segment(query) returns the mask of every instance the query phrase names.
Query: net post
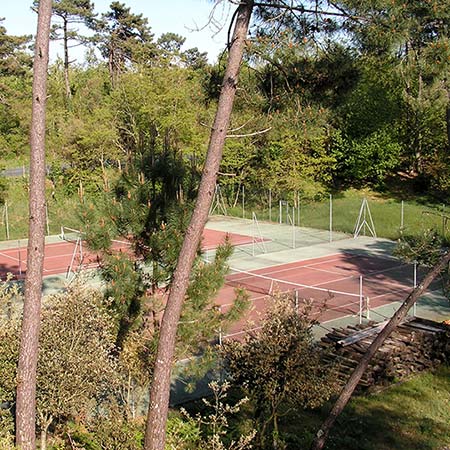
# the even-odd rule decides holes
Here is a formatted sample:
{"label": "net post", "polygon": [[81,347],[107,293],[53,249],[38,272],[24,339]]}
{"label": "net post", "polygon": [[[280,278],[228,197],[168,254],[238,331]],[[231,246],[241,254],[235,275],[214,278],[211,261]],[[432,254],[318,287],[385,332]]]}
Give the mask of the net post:
{"label": "net post", "polygon": [[300,226],[300,195],[298,191],[297,192],[297,209],[298,207],[297,216],[298,214],[297,220],[297,224],[299,228]]}
{"label": "net post", "polygon": [[21,253],[20,244],[20,240],[18,240],[18,256],[19,270],[19,274],[21,277],[22,273],[22,266]]}
{"label": "net post", "polygon": [[363,279],[362,275],[360,275],[359,280],[359,324],[362,324],[363,312]]}
{"label": "net post", "polygon": [[370,320],[370,299],[369,297],[365,297],[366,301],[366,316],[367,320],[371,321]]}
{"label": "net post", "polygon": [[76,255],[79,243],[79,239],[77,239],[75,246],[74,251],[72,255],[71,261],[66,274],[66,277],[67,279],[72,271],[73,265]]}
{"label": "net post", "polygon": [[282,224],[282,202],[283,201],[279,200],[279,223]]}
{"label": "net post", "polygon": [[299,294],[297,288],[295,291],[295,311],[298,316],[299,306]]}

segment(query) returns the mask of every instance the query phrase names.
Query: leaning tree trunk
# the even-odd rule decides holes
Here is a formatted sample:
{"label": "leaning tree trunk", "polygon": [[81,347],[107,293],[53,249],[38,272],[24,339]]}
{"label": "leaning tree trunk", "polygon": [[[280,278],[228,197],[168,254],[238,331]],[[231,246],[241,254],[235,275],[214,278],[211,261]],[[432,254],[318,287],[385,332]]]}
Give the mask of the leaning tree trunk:
{"label": "leaning tree trunk", "polygon": [[147,420],[144,446],[145,450],[164,450],[165,440],[165,433],[168,410],[172,367],[177,329],[184,299],[189,282],[190,274],[214,194],[216,181],[232,110],[237,85],[237,81],[253,6],[253,0],[246,0],[241,3],[237,10],[236,21],[227,64],[215,119],[210,138],[208,150],[196,203],[179,256],[170,291],[160,328],[160,334],[150,394],[150,402]]}
{"label": "leaning tree trunk", "polygon": [[27,267],[25,283],[25,296],[19,357],[17,381],[16,420],[16,444],[22,450],[31,450],[36,448],[35,424],[36,384],[36,376],[41,305],[45,226],[45,125],[47,77],[50,23],[52,11],[52,0],[41,0],[39,4],[37,33],[34,58],[32,100],[32,114],[30,138],[30,176],[29,199],[29,233]]}
{"label": "leaning tree trunk", "polygon": [[408,296],[400,307],[372,343],[367,350],[342,390],[335,404],[319,430],[309,450],[321,450],[324,446],[329,433],[335,421],[344,409],[357,385],[368,366],[371,359],[387,338],[405,317],[408,311],[436,277],[446,268],[450,260],[450,250],[440,260],[427,275],[423,281]]}

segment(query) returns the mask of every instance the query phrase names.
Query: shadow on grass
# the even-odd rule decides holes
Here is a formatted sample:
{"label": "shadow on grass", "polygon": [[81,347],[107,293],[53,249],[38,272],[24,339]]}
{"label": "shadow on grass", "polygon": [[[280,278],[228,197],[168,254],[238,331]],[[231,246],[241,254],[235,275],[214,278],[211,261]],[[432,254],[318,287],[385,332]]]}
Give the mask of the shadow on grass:
{"label": "shadow on grass", "polygon": [[[392,388],[381,394],[356,398],[347,407],[333,428],[325,448],[331,450],[439,450],[450,444],[450,411],[448,407],[450,399],[450,367],[443,367],[433,374],[424,374],[423,376]],[[328,404],[320,411],[298,413],[289,417],[283,425],[283,435],[287,445],[287,450],[308,449],[315,433],[326,416],[332,404]]]}

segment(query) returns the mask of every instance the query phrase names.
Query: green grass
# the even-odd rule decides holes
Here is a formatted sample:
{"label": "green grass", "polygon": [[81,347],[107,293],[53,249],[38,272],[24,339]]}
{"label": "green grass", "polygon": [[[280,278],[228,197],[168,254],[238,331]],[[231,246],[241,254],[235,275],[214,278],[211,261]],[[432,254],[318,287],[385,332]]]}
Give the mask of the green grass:
{"label": "green grass", "polygon": [[[377,236],[396,240],[400,236],[401,214],[401,200],[369,191],[348,190],[339,194],[333,194],[333,230],[349,233],[353,232],[361,206],[362,198],[367,197]],[[19,178],[8,178],[8,214],[10,239],[22,239],[27,236],[28,190],[25,179]],[[404,204],[404,233],[411,234],[419,234],[422,230],[433,228],[442,233],[443,228],[442,219],[438,214],[445,210],[442,205],[434,204],[427,204],[419,200],[408,199]],[[75,195],[70,197],[57,192],[55,196],[51,196],[51,189],[48,185],[47,196],[50,234],[59,234],[61,225],[77,228],[81,227],[77,213],[79,198]],[[318,202],[300,202],[300,226],[329,230],[329,199]],[[269,220],[268,197],[253,198],[246,196],[253,202],[248,201],[245,207],[245,217],[251,219],[253,210],[257,215],[258,220]],[[3,207],[0,205],[0,240],[6,240],[6,227]],[[273,199],[271,215],[272,221],[279,222],[279,212],[278,203]],[[234,208],[227,208],[227,214],[242,217],[242,203]],[[286,221],[286,208],[283,206],[283,221]],[[297,209],[295,215],[295,223],[298,224],[299,216]],[[292,208],[289,213],[292,217]]]}
{"label": "green grass", "polygon": [[[396,198],[379,194],[366,190],[361,191],[350,190],[333,195],[333,230],[348,233],[353,233],[359,214],[363,197],[367,198],[377,236],[396,240],[400,235],[402,210],[402,201]],[[448,227],[443,230],[442,218],[438,215],[446,210],[444,205],[426,203],[420,199],[414,200],[409,199],[403,202],[403,232],[409,234],[417,234],[426,229],[435,229],[439,231],[449,233]],[[300,202],[300,226],[329,230],[330,202],[326,200],[316,202]],[[244,215],[251,220],[253,211],[257,214],[258,220],[269,220],[269,211],[268,198],[262,197],[256,200],[246,202]],[[279,221],[279,209],[278,202],[273,199],[271,215],[272,221]],[[243,217],[242,204],[227,210],[228,214],[238,217]],[[298,224],[299,217],[298,210],[295,210],[295,223]],[[286,222],[286,207],[283,205],[283,221]],[[365,219],[370,223],[368,214]],[[293,215],[292,208],[289,216]],[[447,208],[447,215],[450,210]]]}
{"label": "green grass", "polygon": [[[8,178],[8,185],[7,208],[9,231],[9,238],[13,240],[26,238],[28,234],[28,185],[26,179],[19,177],[17,178]],[[77,210],[79,205],[79,200],[77,195],[70,197],[59,194],[52,196],[52,190],[49,185],[47,188],[47,205],[49,234],[59,234],[61,225],[77,228],[80,226]],[[7,240],[6,223],[6,218],[4,212],[4,206],[0,206],[0,240]]]}
{"label": "green grass", "polygon": [[[382,393],[354,398],[347,406],[331,433],[326,448],[332,450],[441,450],[450,444],[450,367],[444,366],[432,373],[424,373],[400,385],[393,386]],[[287,444],[287,450],[308,448],[316,431],[325,417],[331,404],[318,412],[301,412],[287,416],[282,425],[283,434]]]}

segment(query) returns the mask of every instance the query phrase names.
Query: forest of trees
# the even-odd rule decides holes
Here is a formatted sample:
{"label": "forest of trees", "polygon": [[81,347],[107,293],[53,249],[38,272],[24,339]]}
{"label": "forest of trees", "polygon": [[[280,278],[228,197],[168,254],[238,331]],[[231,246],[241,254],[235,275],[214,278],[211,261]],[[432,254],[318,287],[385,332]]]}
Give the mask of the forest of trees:
{"label": "forest of trees", "polygon": [[[307,196],[321,195],[331,188],[370,185],[380,188],[394,176],[410,177],[419,192],[426,191],[443,199],[449,195],[449,139],[450,135],[448,69],[449,65],[448,14],[445,2],[429,2],[423,5],[394,3],[385,8],[343,3],[338,7],[361,19],[317,18],[313,15],[279,24],[260,18],[271,25],[254,31],[249,39],[229,135],[226,143],[221,172],[232,175],[219,178],[220,183],[237,185],[241,181],[259,188],[262,182],[275,191],[299,190]],[[54,167],[54,183],[70,192],[76,191],[81,181],[88,192],[98,190],[104,165],[130,165],[143,158],[158,160],[163,156],[177,159],[184,169],[176,181],[181,193],[195,184],[202,164],[225,64],[223,57],[212,65],[198,49],[184,49],[184,37],[168,32],[155,40],[148,21],[118,2],[112,2],[110,11],[95,16],[91,2],[55,2],[53,37],[86,46],[86,59],[73,62],[68,44],[64,58],[50,65],[47,134],[47,159]],[[13,37],[2,26],[0,33],[1,130],[0,143],[2,159],[15,159],[28,153],[31,78],[29,46],[31,37]],[[80,34],[80,23],[91,29],[89,37]]]}
{"label": "forest of trees", "polygon": [[[207,172],[201,172],[217,140],[225,143],[217,179],[231,203],[242,184],[256,192],[265,189],[284,197],[295,191],[303,199],[318,199],[338,190],[367,187],[384,192],[401,184],[410,192],[443,202],[450,195],[450,2],[433,0],[404,2],[381,0],[377,2],[345,0],[304,5],[274,0],[263,2],[243,1],[237,9],[235,34],[222,54],[214,64],[196,48],[185,48],[185,38],[170,31],[155,39],[148,19],[115,0],[107,11],[97,12],[91,0],[53,0],[51,40],[62,42],[64,56],[48,65],[45,127],[47,176],[45,189],[54,197],[79,197],[81,221],[88,245],[100,254],[104,294],[78,282],[43,305],[37,379],[37,428],[41,435],[40,448],[109,449],[206,449],[285,448],[277,427],[284,401],[298,408],[319,406],[336,393],[331,368],[321,367],[319,355],[312,338],[312,320],[293,312],[291,298],[279,298],[260,336],[221,350],[237,385],[247,386],[255,417],[254,429],[241,428],[240,437],[228,432],[227,415],[237,413],[247,400],[239,400],[234,407],[223,406],[227,386],[213,386],[215,412],[205,417],[173,412],[165,437],[148,434],[159,393],[151,392],[147,433],[139,408],[162,359],[158,342],[165,334],[162,299],[177,292],[183,303],[174,315],[173,350],[166,355],[169,361],[203,353],[202,364],[197,359],[189,370],[205,373],[214,364],[209,345],[220,327],[225,328],[246,309],[246,293],[237,290],[233,308],[225,314],[213,307],[213,299],[222,284],[232,249],[226,242],[218,251],[212,264],[203,264],[198,245],[205,218],[195,216],[200,203]],[[32,123],[33,36],[11,36],[0,21],[0,165],[14,167],[17,160],[27,164],[36,125]],[[0,284],[0,306],[7,314],[0,317],[0,449],[11,449],[15,428],[15,365],[21,351],[19,341],[20,317],[10,305],[22,295],[7,282]],[[111,252],[111,239],[124,235],[130,243],[130,255]],[[279,357],[268,380],[264,373],[273,361],[257,359],[268,352]],[[0,177],[0,205],[8,198],[8,182]],[[85,48],[84,60],[75,61],[71,53],[74,45]],[[228,98],[231,118],[220,119],[221,109]],[[294,330],[278,342],[273,333],[288,328]],[[250,383],[264,383],[266,390],[252,391]],[[180,262],[190,261],[181,275]],[[36,448],[24,441],[23,450]],[[193,243],[190,253],[187,248],[190,235]],[[34,0],[33,9],[45,2]]]}

